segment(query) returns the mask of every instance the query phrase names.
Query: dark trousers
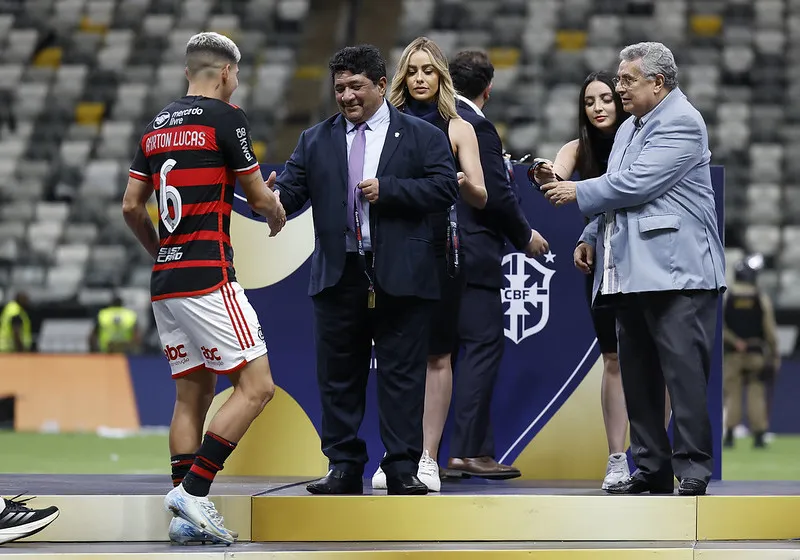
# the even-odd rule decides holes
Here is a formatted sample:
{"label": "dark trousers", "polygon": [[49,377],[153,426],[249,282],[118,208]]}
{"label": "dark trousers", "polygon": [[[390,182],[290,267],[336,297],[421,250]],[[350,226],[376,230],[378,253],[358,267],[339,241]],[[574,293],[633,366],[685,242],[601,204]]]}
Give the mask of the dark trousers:
{"label": "dark trousers", "polygon": [[464,352],[459,361],[457,375],[454,380],[453,409],[454,432],[451,439],[450,456],[457,458],[488,456],[494,457],[494,444],[490,413],[493,392],[504,352],[503,311],[500,290],[467,284],[462,294],[458,326],[459,349],[463,346]]}
{"label": "dark trousers", "polygon": [[[713,467],[711,425],[707,407],[707,383],[709,378],[712,349],[715,338],[719,294],[715,291],[685,291],[653,292],[623,295],[617,301],[617,330],[619,341],[619,361],[630,426],[631,451],[640,477],[655,485],[671,485],[675,475],[678,479],[693,478],[709,482]],[[674,450],[671,446],[664,426],[665,384],[669,392],[673,412]]]}
{"label": "dark trousers", "polygon": [[322,449],[331,466],[360,476],[368,459],[365,441],[357,436],[364,414],[372,344],[374,339],[378,372],[377,387],[381,438],[388,454],[381,464],[388,477],[406,472],[416,474],[423,444],[422,422],[424,403],[430,302],[414,297],[395,297],[387,294],[377,287],[375,309],[369,309],[367,305],[368,282],[361,257],[356,253],[348,253],[343,275],[338,284],[313,297],[315,321],[317,373],[322,405]]}

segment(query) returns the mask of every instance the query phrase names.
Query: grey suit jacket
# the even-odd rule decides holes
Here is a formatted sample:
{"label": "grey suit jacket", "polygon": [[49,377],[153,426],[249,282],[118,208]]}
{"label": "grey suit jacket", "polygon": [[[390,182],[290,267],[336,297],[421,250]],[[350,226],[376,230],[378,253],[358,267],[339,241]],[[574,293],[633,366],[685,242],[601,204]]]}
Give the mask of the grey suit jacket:
{"label": "grey suit jacket", "polygon": [[689,102],[684,94],[676,88],[642,119],[641,129],[636,132],[633,118],[627,119],[617,131],[606,174],[577,183],[576,196],[579,207],[586,216],[595,216],[585,229],[580,239],[596,247],[593,298],[597,295],[603,275],[603,264],[607,248],[604,244],[605,211],[615,210],[616,225],[610,239],[610,246],[622,293],[674,290],[705,289],[725,290],[725,267],[723,246],[717,229],[717,217],[709,167],[711,155],[708,145],[707,129],[701,115]]}

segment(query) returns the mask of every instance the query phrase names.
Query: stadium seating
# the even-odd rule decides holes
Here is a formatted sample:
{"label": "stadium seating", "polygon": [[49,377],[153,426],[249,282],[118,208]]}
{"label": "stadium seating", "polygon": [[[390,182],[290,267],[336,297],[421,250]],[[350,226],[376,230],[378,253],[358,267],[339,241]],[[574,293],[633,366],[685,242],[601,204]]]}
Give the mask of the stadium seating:
{"label": "stadium seating", "polygon": [[242,50],[241,86],[232,99],[262,118],[254,124],[254,140],[264,146],[293,68],[293,41],[270,44],[268,29],[282,36],[300,34],[309,0],[33,0],[24,2],[0,0],[0,103],[9,98],[17,129],[0,128],[0,301],[23,287],[40,306],[73,302],[88,309],[81,329],[67,319],[47,320],[40,326],[40,351],[86,351],[89,324],[96,309],[108,303],[116,290],[139,314],[152,348],[157,348],[149,306],[150,263],[124,226],[120,211],[120,198],[126,182],[128,166],[142,129],[162,106],[186,90],[181,54],[190,35],[202,30],[215,30],[233,37]]}
{"label": "stadium seating", "polygon": [[[133,149],[145,125],[164,104],[184,91],[182,50],[188,37],[201,30],[218,30],[236,39],[242,52],[241,85],[233,101],[248,110],[260,151],[280,120],[295,66],[296,47],[311,0],[0,0],[0,96],[12,96],[16,130],[0,125],[0,299],[24,287],[39,303],[73,301],[96,310],[118,289],[140,314],[153,347],[157,346],[146,298],[150,263],[121,222],[119,203]],[[745,250],[765,253],[769,269],[761,276],[764,287],[782,307],[800,307],[799,194],[792,179],[799,174],[800,108],[787,102],[800,87],[800,3],[795,0],[475,0],[400,0],[403,7],[394,49],[388,53],[392,69],[404,46],[417,35],[429,35],[450,55],[465,47],[487,49],[496,67],[495,86],[487,111],[515,157],[528,153],[549,157],[576,134],[576,94],[585,75],[594,70],[615,68],[620,46],[640,40],[662,40],[671,47],[678,61],[681,87],[703,113],[709,128],[714,163],[727,166],[727,244],[733,257]],[[65,330],[42,327],[41,348],[82,348],[80,341],[66,344],[53,339]]]}

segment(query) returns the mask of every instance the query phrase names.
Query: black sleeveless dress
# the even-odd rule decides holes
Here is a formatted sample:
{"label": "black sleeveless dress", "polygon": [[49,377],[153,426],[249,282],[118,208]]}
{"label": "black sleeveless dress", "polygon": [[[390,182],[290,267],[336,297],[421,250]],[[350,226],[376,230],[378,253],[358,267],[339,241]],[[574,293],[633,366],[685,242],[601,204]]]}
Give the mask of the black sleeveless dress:
{"label": "black sleeveless dress", "polygon": [[[464,275],[461,270],[454,274],[452,268],[448,266],[447,252],[448,248],[448,228],[450,216],[448,211],[429,213],[429,220],[433,237],[432,242],[436,259],[436,271],[439,281],[441,297],[434,305],[431,315],[428,356],[448,354],[455,351],[457,342],[457,328],[460,304],[464,283]],[[439,114],[436,104],[423,104],[413,100],[404,107],[404,112],[424,119],[438,127],[449,138],[449,122]],[[454,153],[456,172],[461,171],[457,158]],[[463,257],[459,251],[459,263],[463,263]]]}
{"label": "black sleeveless dress", "polygon": [[[613,307],[605,304],[604,297],[598,294],[593,308],[591,304],[592,298],[594,273],[603,274],[603,263],[595,263],[593,273],[586,275],[586,293],[587,301],[590,306],[593,324],[601,353],[617,353],[616,317]],[[596,155],[601,163],[601,174],[606,172],[609,157],[613,143],[613,136],[601,136],[596,139],[595,145],[598,151]],[[598,231],[598,239],[604,232]],[[587,225],[590,221],[587,217],[586,221]]]}

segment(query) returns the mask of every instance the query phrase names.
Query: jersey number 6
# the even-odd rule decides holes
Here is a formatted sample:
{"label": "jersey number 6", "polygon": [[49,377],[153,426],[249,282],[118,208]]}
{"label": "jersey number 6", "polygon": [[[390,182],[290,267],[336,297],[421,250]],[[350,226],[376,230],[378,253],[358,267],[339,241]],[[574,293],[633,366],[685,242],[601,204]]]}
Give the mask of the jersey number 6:
{"label": "jersey number 6", "polygon": [[[181,220],[182,208],[182,203],[180,195],[177,188],[168,184],[167,179],[168,173],[173,169],[177,162],[173,159],[167,159],[161,167],[159,175],[159,195],[160,217],[165,227],[170,233],[174,232]],[[170,215],[169,201],[172,203],[173,214]]]}

